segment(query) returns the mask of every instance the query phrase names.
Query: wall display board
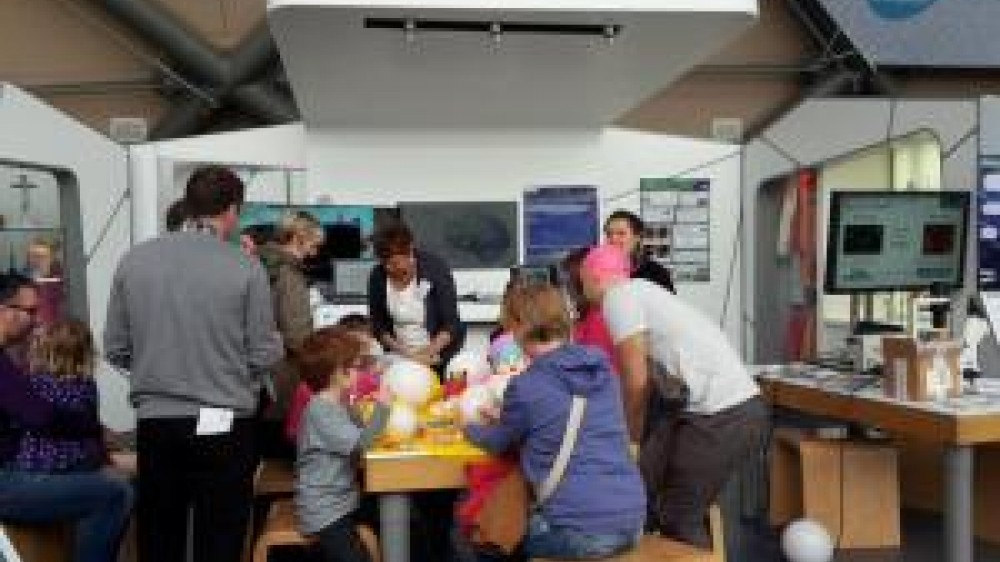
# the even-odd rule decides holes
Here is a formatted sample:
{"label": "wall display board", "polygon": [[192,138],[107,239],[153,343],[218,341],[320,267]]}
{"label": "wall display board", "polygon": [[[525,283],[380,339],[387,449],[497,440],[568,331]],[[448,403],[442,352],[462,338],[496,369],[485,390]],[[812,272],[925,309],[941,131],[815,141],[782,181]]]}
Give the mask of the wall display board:
{"label": "wall display board", "polygon": [[651,258],[670,268],[675,282],[710,282],[710,179],[642,178],[640,183],[640,213],[645,225],[643,240],[645,250]]}
{"label": "wall display board", "polygon": [[831,193],[828,233],[825,292],[835,294],[881,291],[919,290],[939,285],[952,289],[963,285],[965,245],[970,193],[956,191],[836,191]]}
{"label": "wall display board", "polygon": [[530,265],[544,265],[557,263],[569,252],[577,248],[597,245],[599,238],[599,205],[596,186],[565,185],[561,186],[538,186],[528,190],[524,193],[523,223],[525,252],[524,263]]}
{"label": "wall display board", "polygon": [[996,291],[1000,289],[1000,156],[982,156],[980,162],[980,183],[976,198],[977,216],[978,263],[977,272],[979,287],[984,290]]}
{"label": "wall display board", "polygon": [[400,217],[412,231],[418,247],[434,253],[446,261],[453,269],[505,269],[518,264],[518,239],[517,202],[472,202],[405,202],[399,204]]}

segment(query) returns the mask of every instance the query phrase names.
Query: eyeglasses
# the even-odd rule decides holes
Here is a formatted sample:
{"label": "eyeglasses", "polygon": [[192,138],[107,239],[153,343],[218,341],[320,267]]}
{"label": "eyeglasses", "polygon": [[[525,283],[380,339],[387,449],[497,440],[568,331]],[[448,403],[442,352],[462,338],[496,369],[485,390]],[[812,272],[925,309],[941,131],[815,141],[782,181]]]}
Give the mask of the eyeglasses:
{"label": "eyeglasses", "polygon": [[36,316],[39,310],[37,306],[27,306],[15,304],[3,304],[4,307],[20,311],[30,316]]}

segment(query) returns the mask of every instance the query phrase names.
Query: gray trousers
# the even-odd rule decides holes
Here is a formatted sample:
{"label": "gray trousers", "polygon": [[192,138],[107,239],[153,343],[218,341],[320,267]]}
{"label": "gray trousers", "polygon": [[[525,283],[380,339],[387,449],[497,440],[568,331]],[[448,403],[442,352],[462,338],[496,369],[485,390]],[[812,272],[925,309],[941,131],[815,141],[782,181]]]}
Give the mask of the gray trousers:
{"label": "gray trousers", "polygon": [[665,536],[706,548],[711,544],[706,525],[707,511],[733,472],[747,455],[759,448],[768,422],[767,408],[758,396],[747,401],[712,415],[700,415],[681,411],[650,425],[640,450],[640,467],[647,489],[650,526]]}

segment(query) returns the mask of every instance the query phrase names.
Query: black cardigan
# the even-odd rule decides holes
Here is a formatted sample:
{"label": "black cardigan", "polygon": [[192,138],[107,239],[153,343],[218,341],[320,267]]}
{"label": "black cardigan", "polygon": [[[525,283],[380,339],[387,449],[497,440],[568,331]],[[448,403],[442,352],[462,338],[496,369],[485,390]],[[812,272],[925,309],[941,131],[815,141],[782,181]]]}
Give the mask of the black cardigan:
{"label": "black cardigan", "polygon": [[648,257],[644,256],[640,258],[638,266],[632,275],[632,278],[640,278],[648,280],[666,289],[670,292],[676,294],[670,270],[659,263]]}
{"label": "black cardigan", "polygon": [[[447,366],[448,361],[463,347],[466,329],[459,317],[456,288],[451,270],[443,260],[432,254],[418,250],[415,252],[417,267],[417,283],[425,279],[430,285],[430,289],[425,299],[425,317],[424,326],[432,337],[442,331],[448,331],[451,335],[451,341],[441,352],[441,364],[435,367]],[[369,277],[368,294],[368,306],[371,319],[373,334],[378,340],[381,335],[388,333],[394,336],[393,323],[388,308],[386,283],[387,278],[384,266],[378,263],[373,269]]]}

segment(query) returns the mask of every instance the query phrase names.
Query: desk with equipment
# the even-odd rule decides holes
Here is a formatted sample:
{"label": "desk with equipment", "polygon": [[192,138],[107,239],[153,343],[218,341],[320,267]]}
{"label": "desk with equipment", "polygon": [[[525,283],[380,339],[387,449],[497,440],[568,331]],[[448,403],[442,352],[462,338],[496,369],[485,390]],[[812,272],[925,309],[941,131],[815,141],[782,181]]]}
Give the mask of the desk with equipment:
{"label": "desk with equipment", "polygon": [[973,465],[975,448],[994,443],[1000,443],[1000,391],[953,397],[938,401],[912,401],[890,397],[869,378],[859,378],[852,375],[790,367],[765,369],[758,375],[765,398],[773,405],[808,413],[878,428],[895,437],[944,448],[942,461],[945,552],[943,559],[949,562],[968,562],[972,560],[973,520]]}
{"label": "desk with equipment", "polygon": [[[898,450],[913,442],[943,449],[944,557],[949,562],[972,561],[973,479],[974,448],[991,443],[1000,443],[1000,394],[963,395],[958,343],[947,340],[947,315],[950,293],[964,286],[966,236],[971,194],[957,191],[849,191],[831,192],[823,290],[827,294],[869,295],[884,292],[911,291],[908,327],[890,330],[898,333],[866,335],[862,325],[877,325],[876,318],[857,318],[852,312],[852,332],[858,344],[853,361],[856,374],[840,373],[826,369],[785,367],[764,370],[759,378],[766,398],[774,405],[809,414],[853,423],[887,432]],[[919,334],[917,307],[930,304],[933,331]],[[858,514],[843,514],[843,504],[837,531],[842,534],[844,519]],[[922,467],[906,466],[908,472]]]}

